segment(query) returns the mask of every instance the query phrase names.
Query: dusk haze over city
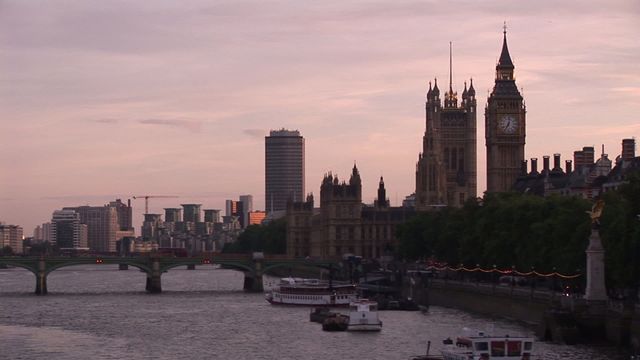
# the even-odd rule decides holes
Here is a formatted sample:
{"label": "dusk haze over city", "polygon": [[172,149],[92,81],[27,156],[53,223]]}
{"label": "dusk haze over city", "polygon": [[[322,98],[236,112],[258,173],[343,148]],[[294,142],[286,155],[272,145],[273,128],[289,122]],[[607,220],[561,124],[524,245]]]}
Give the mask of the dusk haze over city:
{"label": "dusk haze over city", "polygon": [[[416,154],[420,151],[424,125],[424,103],[429,84],[437,77],[441,90],[448,88],[449,42],[453,42],[453,87],[459,94],[472,77],[478,100],[478,196],[486,189],[484,130],[481,118],[502,42],[503,25],[506,20],[510,50],[527,108],[526,158],[562,153],[564,161],[584,146],[594,146],[599,156],[602,143],[612,159],[620,152],[620,139],[640,135],[640,37],[634,36],[640,29],[640,4],[635,1],[566,1],[497,1],[441,3],[428,1],[375,2],[326,1],[320,2],[276,2],[160,1],[148,2],[98,1],[0,1],[0,85],[1,129],[0,219],[24,226],[26,236],[37,225],[49,220],[53,210],[63,206],[100,205],[112,200],[140,194],[175,195],[181,197],[151,200],[153,211],[195,201],[214,208],[223,208],[225,200],[246,193],[255,195],[254,209],[264,209],[264,138],[271,129],[298,129],[306,139],[306,191],[317,193],[323,173],[333,170],[344,177],[355,161],[364,178],[363,201],[373,202],[379,176],[384,176],[391,203],[397,205],[414,190]],[[142,221],[143,200],[133,201],[136,230]]]}
{"label": "dusk haze over city", "polygon": [[196,359],[549,360],[640,360],[640,25],[640,1],[410,0],[273,0],[0,0],[0,359]]}

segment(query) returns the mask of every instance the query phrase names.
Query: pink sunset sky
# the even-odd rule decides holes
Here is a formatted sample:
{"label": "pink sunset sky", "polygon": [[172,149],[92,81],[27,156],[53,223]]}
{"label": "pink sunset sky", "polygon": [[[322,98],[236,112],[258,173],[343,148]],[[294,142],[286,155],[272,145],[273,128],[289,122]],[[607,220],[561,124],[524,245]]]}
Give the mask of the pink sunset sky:
{"label": "pink sunset sky", "polygon": [[[424,130],[424,105],[428,82],[437,76],[441,90],[448,87],[449,41],[453,42],[453,87],[461,94],[464,82],[473,77],[480,110],[492,86],[496,62],[501,50],[503,21],[507,20],[509,49],[515,65],[516,83],[522,89],[527,107],[527,158],[561,153],[563,162],[584,146],[595,146],[599,157],[601,143],[612,160],[620,153],[621,139],[640,136],[640,2],[636,1],[330,1],[43,1],[1,0],[0,13],[0,221],[22,225],[27,236],[61,206],[101,205],[116,198],[128,199],[135,195],[179,195],[178,199],[151,199],[150,212],[163,213],[162,209],[185,203],[202,203],[204,208],[224,208],[224,200],[252,193],[256,210],[264,208],[264,137],[270,129],[298,129],[306,140],[306,191],[317,193],[324,172],[332,171],[345,178],[356,160],[362,176],[364,202],[373,202],[380,174],[385,178],[388,196],[394,206],[414,190],[416,164]],[[484,127],[483,111],[478,114],[478,189],[481,194],[486,185]],[[134,221],[138,235],[145,201],[134,200]]]}

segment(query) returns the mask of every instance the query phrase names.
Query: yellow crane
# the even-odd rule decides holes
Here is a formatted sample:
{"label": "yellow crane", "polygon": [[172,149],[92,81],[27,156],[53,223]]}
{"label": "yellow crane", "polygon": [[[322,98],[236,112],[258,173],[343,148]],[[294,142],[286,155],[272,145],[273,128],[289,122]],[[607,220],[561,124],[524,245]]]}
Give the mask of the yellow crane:
{"label": "yellow crane", "polygon": [[139,195],[137,196],[133,196],[133,200],[134,199],[144,198],[145,202],[145,214],[148,214],[148,203],[150,198],[178,198],[178,196],[157,195]]}

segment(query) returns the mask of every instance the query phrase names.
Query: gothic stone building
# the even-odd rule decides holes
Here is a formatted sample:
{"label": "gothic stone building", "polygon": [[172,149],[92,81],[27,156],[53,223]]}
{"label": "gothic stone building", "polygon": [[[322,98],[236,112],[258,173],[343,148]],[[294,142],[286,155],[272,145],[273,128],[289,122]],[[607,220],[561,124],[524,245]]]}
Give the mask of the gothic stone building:
{"label": "gothic stone building", "polygon": [[413,209],[400,207],[390,207],[387,199],[383,179],[380,178],[377,199],[372,206],[362,204],[362,183],[358,169],[354,166],[349,181],[339,181],[338,177],[328,173],[323,179],[320,191],[320,208],[314,208],[314,199],[312,195],[307,196],[306,202],[289,202],[287,209],[287,256],[292,257],[338,258],[348,253],[365,258],[376,258],[392,254],[397,247],[398,242],[395,236],[396,226],[403,223],[414,214]]}
{"label": "gothic stone building", "polygon": [[475,92],[472,80],[468,90],[466,83],[463,91],[461,104],[458,105],[457,93],[452,88],[450,70],[450,79],[449,90],[445,93],[444,108],[441,102],[437,79],[433,88],[429,85],[426,104],[426,128],[423,140],[423,151],[420,153],[416,168],[416,190],[415,202],[416,210],[422,211],[445,205],[459,207],[469,198],[475,198],[477,191],[476,156],[476,103]]}

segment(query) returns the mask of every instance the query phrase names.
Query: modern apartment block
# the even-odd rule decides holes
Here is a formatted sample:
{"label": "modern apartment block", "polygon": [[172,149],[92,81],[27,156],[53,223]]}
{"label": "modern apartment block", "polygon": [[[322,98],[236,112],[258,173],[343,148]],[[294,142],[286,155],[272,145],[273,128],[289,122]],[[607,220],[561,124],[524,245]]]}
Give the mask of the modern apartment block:
{"label": "modern apartment block", "polygon": [[11,248],[14,253],[21,254],[23,253],[23,227],[16,225],[8,225],[0,222],[0,248],[3,248],[7,246],[11,247]]}
{"label": "modern apartment block", "polygon": [[[78,213],[80,217],[80,223],[88,225],[88,247],[92,250],[103,252],[115,252],[118,239],[123,233],[120,228],[118,220],[118,213],[116,207],[106,205],[104,206],[90,206],[68,207],[63,208],[63,210],[72,210]],[[126,231],[125,233],[132,234],[134,231]]]}
{"label": "modern apartment block", "polygon": [[288,200],[298,202],[302,202],[305,194],[305,143],[304,139],[297,130],[293,131],[282,129],[280,130],[272,130],[269,136],[265,137],[265,203],[266,211],[269,212],[286,210]]}
{"label": "modern apartment block", "polygon": [[84,248],[88,247],[88,225],[80,223],[80,214],[72,210],[57,210],[53,212],[51,223],[52,243],[56,244],[60,248]]}

